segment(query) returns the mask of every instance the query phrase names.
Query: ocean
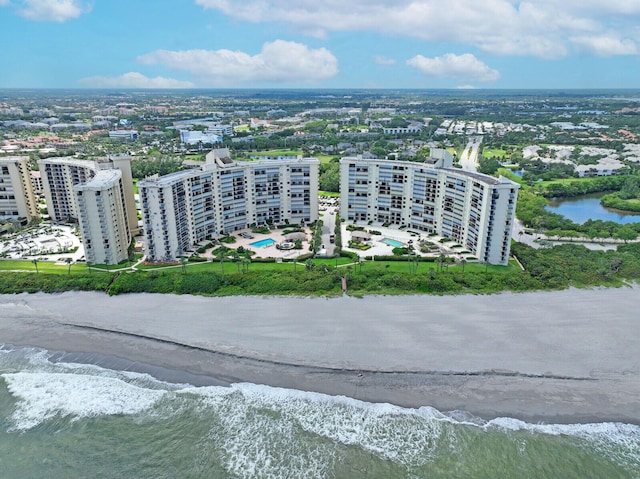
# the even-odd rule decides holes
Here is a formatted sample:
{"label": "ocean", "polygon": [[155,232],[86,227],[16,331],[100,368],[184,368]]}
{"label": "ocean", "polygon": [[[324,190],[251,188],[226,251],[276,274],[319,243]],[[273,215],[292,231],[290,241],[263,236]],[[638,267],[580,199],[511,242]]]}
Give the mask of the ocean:
{"label": "ocean", "polygon": [[5,347],[0,349],[0,478],[20,479],[115,478],[410,478],[581,478],[640,478],[640,426],[617,423],[602,423],[573,425],[529,424],[509,417],[486,421],[461,411],[442,412],[427,406],[416,409],[246,383],[233,385],[198,387],[164,382],[146,374],[112,370],[93,365],[61,362],[55,354],[39,349]]}

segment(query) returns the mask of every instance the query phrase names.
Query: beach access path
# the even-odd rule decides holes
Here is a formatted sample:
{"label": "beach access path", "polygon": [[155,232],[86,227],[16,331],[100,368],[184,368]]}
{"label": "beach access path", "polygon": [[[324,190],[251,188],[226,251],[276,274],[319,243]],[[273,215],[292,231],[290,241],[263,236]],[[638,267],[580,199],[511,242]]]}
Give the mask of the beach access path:
{"label": "beach access path", "polygon": [[640,286],[620,288],[490,295],[428,296],[383,296],[356,298],[225,297],[221,298],[143,294],[110,297],[96,292],[76,292],[53,295],[42,294],[0,295],[0,343],[83,354],[82,360],[109,365],[109,357],[129,360],[131,369],[147,371],[145,364],[173,371],[181,371],[219,381],[201,384],[248,382],[350,396],[369,401],[416,407],[426,405],[445,411],[461,409],[483,417],[510,416],[532,421],[559,422],[618,421],[640,424]]}

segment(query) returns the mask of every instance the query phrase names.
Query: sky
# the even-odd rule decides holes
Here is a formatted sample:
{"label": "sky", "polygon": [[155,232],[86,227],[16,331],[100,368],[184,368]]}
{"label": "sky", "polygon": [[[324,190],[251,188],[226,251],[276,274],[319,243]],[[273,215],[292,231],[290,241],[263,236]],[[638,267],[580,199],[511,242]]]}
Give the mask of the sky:
{"label": "sky", "polygon": [[0,0],[0,88],[409,88],[422,89],[457,88],[508,89],[535,88],[640,88],[640,0],[147,0]]}

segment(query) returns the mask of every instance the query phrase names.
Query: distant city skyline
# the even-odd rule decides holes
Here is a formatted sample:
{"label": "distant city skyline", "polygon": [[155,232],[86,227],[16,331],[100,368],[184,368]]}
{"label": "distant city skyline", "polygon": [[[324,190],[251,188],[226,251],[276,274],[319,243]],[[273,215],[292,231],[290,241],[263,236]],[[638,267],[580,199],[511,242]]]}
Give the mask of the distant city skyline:
{"label": "distant city skyline", "polygon": [[105,0],[0,0],[0,88],[443,88],[494,88],[498,89],[557,88],[639,88],[640,79],[640,3],[623,0],[536,0],[524,1],[492,0],[374,0],[326,1],[295,0],[165,0],[143,1]]}

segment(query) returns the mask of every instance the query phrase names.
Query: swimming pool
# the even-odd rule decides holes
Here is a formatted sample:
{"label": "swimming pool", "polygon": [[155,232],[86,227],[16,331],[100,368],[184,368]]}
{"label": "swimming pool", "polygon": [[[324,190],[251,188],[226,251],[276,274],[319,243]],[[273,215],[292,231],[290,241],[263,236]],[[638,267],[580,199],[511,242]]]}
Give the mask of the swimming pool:
{"label": "swimming pool", "polygon": [[256,247],[257,248],[262,247],[269,246],[275,243],[276,241],[270,238],[267,238],[262,240],[250,243],[250,246]]}
{"label": "swimming pool", "polygon": [[403,243],[392,239],[387,238],[383,238],[381,241],[381,242],[393,247],[402,247],[403,245]]}

